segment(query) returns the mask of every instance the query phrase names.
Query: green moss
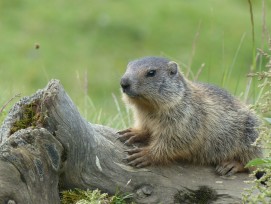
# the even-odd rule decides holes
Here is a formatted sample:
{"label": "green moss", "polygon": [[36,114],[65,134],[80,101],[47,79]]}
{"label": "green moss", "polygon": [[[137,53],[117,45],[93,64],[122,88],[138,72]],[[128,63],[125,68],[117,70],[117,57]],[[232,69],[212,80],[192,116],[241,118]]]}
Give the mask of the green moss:
{"label": "green moss", "polygon": [[64,191],[60,194],[62,195],[61,202],[63,204],[99,204],[126,204],[128,199],[132,196],[129,195],[123,196],[118,193],[117,193],[113,196],[109,196],[109,195],[105,193],[101,193],[100,190],[97,189],[93,191],[89,190],[83,191],[85,190],[77,189],[73,189],[75,190],[70,190]]}
{"label": "green moss", "polygon": [[41,110],[41,104],[39,100],[37,100],[30,104],[24,105],[22,108],[22,113],[20,119],[15,122],[11,128],[10,132],[12,134],[17,131],[21,129],[24,129],[28,127],[42,127],[44,122],[45,115]]}
{"label": "green moss", "polygon": [[63,191],[62,194],[62,204],[71,204],[78,203],[79,201],[82,203],[107,203],[105,202],[106,200],[107,194],[102,194],[99,190],[91,191],[90,190],[84,191],[79,189],[75,189],[73,190]]}

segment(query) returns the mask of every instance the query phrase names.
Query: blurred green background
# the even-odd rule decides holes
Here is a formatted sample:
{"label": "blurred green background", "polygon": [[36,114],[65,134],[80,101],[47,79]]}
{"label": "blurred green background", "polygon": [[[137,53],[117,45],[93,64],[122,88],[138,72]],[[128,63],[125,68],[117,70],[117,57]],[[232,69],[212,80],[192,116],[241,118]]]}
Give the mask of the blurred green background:
{"label": "blurred green background", "polygon": [[[254,56],[252,38],[249,5],[247,0],[229,0],[225,1],[211,0],[191,0],[187,1],[175,0],[168,1],[162,0],[145,1],[141,0],[92,0],[86,1],[60,0],[35,1],[31,0],[0,0],[0,106],[14,95],[20,93],[24,96],[32,94],[38,89],[43,88],[51,78],[60,79],[62,84],[81,112],[87,119],[102,123],[114,120],[119,113],[114,94],[122,110],[123,106],[120,97],[119,81],[129,61],[144,56],[160,56],[167,57],[179,63],[183,71],[186,75],[190,67],[195,75],[200,67],[204,65],[199,77],[200,81],[216,84],[225,88],[237,96],[241,96],[245,89],[247,79],[246,75],[249,71]],[[270,30],[271,13],[270,15],[271,1],[252,0],[255,28],[255,47],[267,49],[267,40],[263,33],[264,26]],[[189,79],[194,79],[192,74]],[[263,7],[267,11],[263,13]],[[266,23],[262,20],[264,16]]]}

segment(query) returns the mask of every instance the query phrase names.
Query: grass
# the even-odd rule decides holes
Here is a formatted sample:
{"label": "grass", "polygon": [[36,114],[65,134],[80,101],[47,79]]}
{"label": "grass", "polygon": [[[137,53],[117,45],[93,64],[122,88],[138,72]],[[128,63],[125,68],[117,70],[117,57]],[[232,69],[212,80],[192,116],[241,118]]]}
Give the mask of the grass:
{"label": "grass", "polygon": [[[96,0],[75,2],[70,0],[64,1],[37,1],[25,0],[25,2],[4,0],[0,4],[0,30],[0,59],[1,63],[0,76],[0,92],[4,102],[17,93],[28,95],[45,86],[49,79],[54,78],[60,79],[65,88],[86,118],[92,121],[97,120],[103,124],[111,121],[118,114],[112,94],[120,99],[119,80],[124,71],[128,61],[145,55],[156,55],[168,57],[178,62],[186,74],[191,68],[191,73],[196,73],[205,64],[200,73],[199,80],[216,84],[225,88],[239,97],[246,88],[246,75],[252,62],[251,55],[253,47],[252,43],[249,7],[246,1],[221,1],[211,0],[202,2],[198,0],[190,1],[183,1],[173,0],[169,3],[161,0],[153,1],[134,0],[122,1],[100,1]],[[253,1],[255,31],[261,30],[262,6],[260,1]],[[261,33],[255,32],[255,44],[258,48],[262,43]],[[271,19],[271,14],[267,13],[266,20]],[[270,6],[270,2],[266,2],[266,7]],[[122,103],[120,108],[124,110]]]}
{"label": "grass", "polygon": [[245,193],[243,195],[243,201],[246,203],[269,203],[271,195],[271,184],[270,180],[271,176],[271,150],[270,152],[271,143],[270,139],[271,135],[271,92],[270,93],[271,87],[271,38],[269,44],[270,48],[268,53],[261,50],[259,50],[260,55],[268,59],[268,62],[265,67],[269,70],[265,72],[258,72],[249,75],[252,77],[257,78],[260,82],[258,89],[258,94],[257,99],[254,105],[254,108],[263,118],[262,124],[259,128],[260,134],[257,140],[254,145],[259,145],[263,150],[265,154],[263,158],[256,158],[251,161],[246,165],[249,167],[260,167],[257,171],[264,172],[263,176],[259,179],[253,181],[253,186],[249,189],[245,189]]}

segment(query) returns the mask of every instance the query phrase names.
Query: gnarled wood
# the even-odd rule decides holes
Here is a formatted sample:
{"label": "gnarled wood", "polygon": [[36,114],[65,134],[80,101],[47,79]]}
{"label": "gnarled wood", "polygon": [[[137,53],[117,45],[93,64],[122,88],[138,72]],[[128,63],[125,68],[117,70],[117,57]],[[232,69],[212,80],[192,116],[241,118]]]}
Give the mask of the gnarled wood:
{"label": "gnarled wood", "polygon": [[[138,203],[198,203],[201,199],[207,201],[201,203],[239,203],[243,189],[249,186],[244,181],[249,179],[247,174],[238,174],[230,179],[221,178],[214,173],[213,167],[205,167],[186,164],[176,164],[165,167],[153,167],[140,169],[132,168],[123,161],[126,155],[125,151],[128,147],[117,140],[116,130],[104,126],[92,124],[83,119],[75,106],[60,84],[58,80],[52,80],[45,89],[39,91],[32,96],[21,99],[12,109],[0,129],[0,203],[7,203],[50,203],[59,203],[59,190],[75,188],[88,189],[94,189],[98,188],[107,193],[124,192],[133,194],[133,200]],[[30,104],[35,104],[35,114],[42,114],[41,117],[36,117],[40,122],[35,123],[35,127],[29,127],[10,134],[14,123],[23,117],[24,107]]]}

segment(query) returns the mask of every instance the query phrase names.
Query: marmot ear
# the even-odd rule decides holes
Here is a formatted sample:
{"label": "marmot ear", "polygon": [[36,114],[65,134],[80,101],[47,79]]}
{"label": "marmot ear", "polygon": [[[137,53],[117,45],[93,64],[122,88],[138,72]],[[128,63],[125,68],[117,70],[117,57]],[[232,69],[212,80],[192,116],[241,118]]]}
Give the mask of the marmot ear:
{"label": "marmot ear", "polygon": [[172,61],[171,60],[168,64],[169,68],[169,75],[172,76],[176,75],[178,72],[178,64],[176,62]]}

